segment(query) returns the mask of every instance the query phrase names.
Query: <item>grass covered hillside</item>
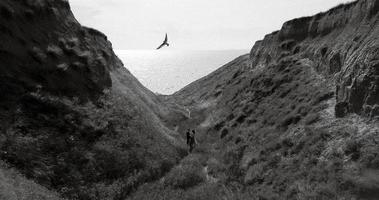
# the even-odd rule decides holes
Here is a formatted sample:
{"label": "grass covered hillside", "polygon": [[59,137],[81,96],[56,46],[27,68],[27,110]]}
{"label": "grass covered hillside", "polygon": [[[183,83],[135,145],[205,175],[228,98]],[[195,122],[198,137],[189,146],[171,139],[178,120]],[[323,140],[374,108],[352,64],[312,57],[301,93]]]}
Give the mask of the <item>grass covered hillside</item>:
{"label": "grass covered hillside", "polygon": [[43,187],[30,180],[28,180],[13,169],[11,169],[3,163],[0,163],[0,199],[15,200],[21,199],[36,200],[63,200],[63,198],[60,198],[58,194],[50,191]]}
{"label": "grass covered hillside", "polygon": [[188,124],[197,125],[201,143],[196,152],[184,160],[161,181],[141,188],[131,199],[379,199],[378,133],[379,129],[376,108],[379,103],[377,77],[379,49],[379,29],[378,22],[379,0],[359,0],[354,2],[342,5],[314,16],[295,19],[285,23],[281,30],[268,35],[261,41],[256,42],[249,55],[241,56],[207,76],[191,84],[169,97],[161,97],[172,104],[176,103],[189,109],[192,118],[181,124],[184,130]]}
{"label": "grass covered hillside", "polygon": [[[285,23],[281,29],[266,36],[263,40],[256,42],[249,55],[242,55],[209,75],[168,96],[157,96],[142,85],[123,65],[114,53],[111,44],[105,35],[96,30],[81,26],[75,19],[66,0],[2,0],[0,6],[0,116],[0,199],[40,199],[121,200],[182,199],[186,200],[253,199],[379,199],[379,176],[378,73],[379,49],[378,0],[360,0],[339,6],[314,16],[299,18]],[[193,153],[187,154],[182,134],[188,128],[196,128],[198,144]]]}
{"label": "grass covered hillside", "polygon": [[[48,199],[49,194],[57,194],[68,199],[122,199],[142,183],[158,179],[170,169],[183,155],[181,141],[175,132],[169,129],[171,125],[167,119],[184,117],[180,112],[172,111],[151,92],[144,88],[123,65],[113,52],[111,44],[103,34],[93,29],[81,26],[74,18],[67,1],[63,0],[5,0],[0,2],[0,94],[0,159],[8,166],[1,169],[2,177],[0,181],[6,199],[34,199],[28,193],[30,186],[41,192],[41,199]],[[18,187],[18,177],[14,182],[9,179],[14,176],[21,177],[21,183]],[[20,174],[12,175],[16,170]],[[25,179],[33,180],[34,184]]]}

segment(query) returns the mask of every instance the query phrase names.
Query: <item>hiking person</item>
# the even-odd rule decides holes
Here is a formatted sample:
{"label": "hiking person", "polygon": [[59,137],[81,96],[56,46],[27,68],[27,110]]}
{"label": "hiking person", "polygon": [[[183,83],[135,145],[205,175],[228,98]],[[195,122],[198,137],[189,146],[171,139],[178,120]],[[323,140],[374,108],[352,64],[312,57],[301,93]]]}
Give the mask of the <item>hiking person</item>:
{"label": "hiking person", "polygon": [[190,129],[187,129],[186,136],[186,140],[188,146],[190,143],[191,136]]}
{"label": "hiking person", "polygon": [[189,149],[190,153],[192,152],[194,148],[197,143],[195,135],[195,130],[192,130],[192,134],[191,132],[190,137]]}

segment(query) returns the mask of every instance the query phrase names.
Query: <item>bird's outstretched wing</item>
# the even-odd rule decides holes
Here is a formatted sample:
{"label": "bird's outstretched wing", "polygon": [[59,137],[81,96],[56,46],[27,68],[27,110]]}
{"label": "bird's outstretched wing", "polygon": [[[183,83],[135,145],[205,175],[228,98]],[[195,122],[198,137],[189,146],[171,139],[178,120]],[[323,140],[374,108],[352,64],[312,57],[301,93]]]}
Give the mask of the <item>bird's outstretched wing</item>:
{"label": "bird's outstretched wing", "polygon": [[164,46],[165,46],[165,43],[161,44],[157,49],[158,50]]}
{"label": "bird's outstretched wing", "polygon": [[168,38],[167,33],[166,33],[164,42],[162,43],[167,43],[168,42]]}

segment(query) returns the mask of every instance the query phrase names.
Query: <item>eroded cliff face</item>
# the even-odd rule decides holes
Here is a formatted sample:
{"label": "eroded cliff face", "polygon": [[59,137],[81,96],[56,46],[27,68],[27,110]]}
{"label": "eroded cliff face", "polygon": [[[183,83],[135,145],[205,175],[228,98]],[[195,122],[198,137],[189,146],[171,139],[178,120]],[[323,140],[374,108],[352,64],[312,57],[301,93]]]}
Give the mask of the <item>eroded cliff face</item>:
{"label": "eroded cliff face", "polygon": [[379,5],[378,1],[372,0],[361,0],[334,8],[325,13],[321,13],[315,16],[296,19],[285,23],[280,31],[267,36],[264,40],[256,43],[251,52],[251,58],[254,65],[268,63],[282,57],[298,54],[309,59],[317,65],[315,69],[321,74],[334,80],[336,85],[336,97],[337,101],[336,110],[336,116],[343,116],[350,112],[372,117],[378,115],[378,82],[377,78],[378,60],[378,35],[379,29],[377,13],[378,15]]}
{"label": "eroded cliff face", "polygon": [[[99,32],[92,29],[83,27],[76,21],[71,12],[67,1],[3,1],[1,4],[1,33],[2,39],[1,48],[2,60],[1,58],[2,90],[8,94],[14,93],[16,95],[22,94],[26,90],[40,90],[47,91],[53,94],[68,96],[76,96],[82,99],[98,97],[104,89],[111,86],[111,79],[109,73],[110,68],[120,67],[120,63],[115,63],[115,57],[112,51],[111,46],[106,37]],[[13,85],[20,85],[17,89]],[[6,96],[11,99],[11,94]]]}
{"label": "eroded cliff face", "polygon": [[[123,65],[114,53],[111,44],[105,35],[96,30],[81,26],[74,17],[66,0],[5,0],[0,2],[0,96],[0,158],[10,167],[19,171],[28,178],[70,199],[122,199],[142,183],[157,179],[169,170],[181,156],[180,140],[175,132],[170,129],[169,117],[183,117],[183,114],[170,110],[150,91],[141,85],[138,81]],[[2,187],[0,193],[11,195],[17,188],[10,187],[6,190]],[[22,198],[46,198],[41,195],[29,195]]]}

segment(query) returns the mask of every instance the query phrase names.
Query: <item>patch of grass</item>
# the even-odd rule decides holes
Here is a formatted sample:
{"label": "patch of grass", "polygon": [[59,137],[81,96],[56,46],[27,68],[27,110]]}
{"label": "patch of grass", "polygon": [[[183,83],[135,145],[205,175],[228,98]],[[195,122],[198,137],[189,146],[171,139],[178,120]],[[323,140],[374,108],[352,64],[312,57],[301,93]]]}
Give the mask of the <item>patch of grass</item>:
{"label": "patch of grass", "polygon": [[17,200],[21,199],[34,200],[64,200],[56,193],[48,190],[48,189],[41,186],[32,181],[27,179],[18,173],[13,169],[8,168],[5,164],[1,162],[0,165],[0,199],[9,200]]}
{"label": "patch of grass", "polygon": [[182,163],[175,167],[169,172],[165,178],[164,184],[167,186],[172,187],[178,189],[178,188],[183,189],[187,189],[194,186],[198,185],[203,182],[205,181],[205,175],[203,172],[203,167],[199,159],[191,155],[191,156],[185,159]]}

